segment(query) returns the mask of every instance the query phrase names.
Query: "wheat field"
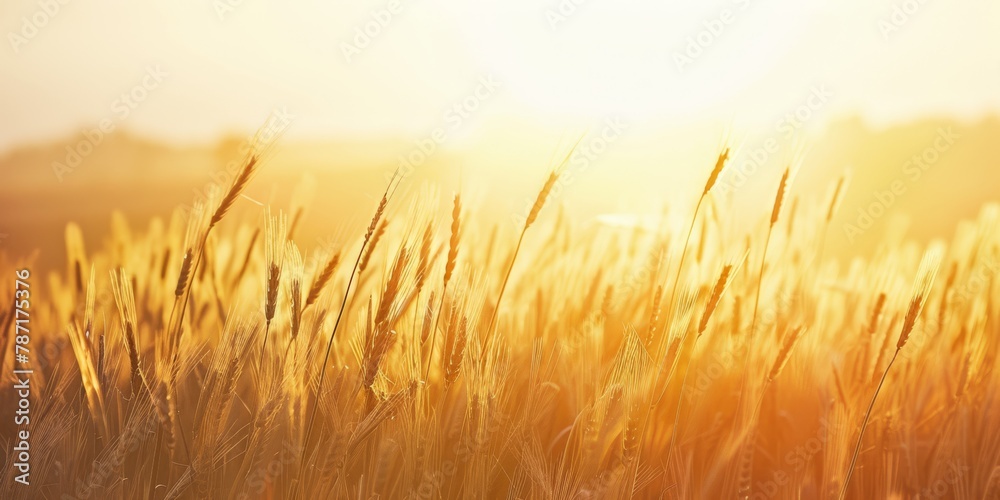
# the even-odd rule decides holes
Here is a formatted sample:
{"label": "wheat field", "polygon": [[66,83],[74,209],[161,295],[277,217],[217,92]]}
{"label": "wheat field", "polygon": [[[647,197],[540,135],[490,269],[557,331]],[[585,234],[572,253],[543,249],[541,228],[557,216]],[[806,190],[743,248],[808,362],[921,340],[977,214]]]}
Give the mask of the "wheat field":
{"label": "wheat field", "polygon": [[[406,178],[393,176],[380,200],[351,214],[317,214],[335,227],[338,218],[365,218],[367,229],[330,245],[315,245],[295,233],[307,205],[257,208],[240,197],[267,160],[252,149],[234,180],[203,203],[137,230],[113,215],[111,239],[86,248],[80,227],[67,224],[65,272],[30,276],[32,356],[31,487],[15,489],[12,442],[6,442],[1,498],[160,499],[191,498],[508,498],[512,499],[689,498],[791,499],[910,498],[1000,499],[1000,379],[994,372],[999,347],[996,272],[1000,267],[1000,208],[988,205],[977,219],[959,226],[947,242],[886,244],[870,260],[825,253],[826,234],[849,182],[842,180],[825,193],[796,192],[793,169],[783,170],[753,227],[735,227],[717,185],[730,157],[723,148],[714,164],[700,166],[707,181],[696,203],[669,205],[687,223],[620,226],[576,220],[549,197],[564,165],[524,189],[537,199],[516,231],[482,222],[474,201],[428,189],[407,197]],[[3,276],[1,399],[17,400],[10,376],[16,335],[13,275],[31,265],[27,256],[2,255]],[[1,428],[12,437],[17,430],[6,418]]]}

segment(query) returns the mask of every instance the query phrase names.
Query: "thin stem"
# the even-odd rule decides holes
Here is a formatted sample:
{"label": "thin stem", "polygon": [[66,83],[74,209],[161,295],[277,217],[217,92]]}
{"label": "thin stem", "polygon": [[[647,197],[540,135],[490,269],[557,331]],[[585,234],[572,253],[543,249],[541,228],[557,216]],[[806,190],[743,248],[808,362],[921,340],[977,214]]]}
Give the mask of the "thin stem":
{"label": "thin stem", "polygon": [[734,426],[737,425],[739,414],[743,407],[743,400],[746,389],[746,374],[752,353],[754,336],[756,331],[756,323],[758,315],[760,298],[769,244],[772,235],[774,224],[770,224],[762,253],[761,264],[758,279],[758,284],[755,297],[754,311],[752,317],[751,326],[748,335],[746,350],[744,357],[744,364],[741,376],[740,391],[736,408],[737,416],[734,420]]}
{"label": "thin stem", "polygon": [[427,382],[429,375],[429,369],[430,365],[433,361],[433,355],[435,348],[437,331],[442,313],[445,298],[447,290],[447,283],[443,286],[442,295],[439,304],[438,313],[435,319],[434,325],[431,334],[429,351],[426,363],[424,367],[423,379]]}
{"label": "thin stem", "polygon": [[[748,420],[748,424],[746,428],[742,430],[740,436],[733,440],[732,448],[726,451],[726,455],[738,452],[741,461],[743,456],[746,452],[748,446],[753,446],[753,430],[757,424],[764,399],[768,387],[773,380],[769,378],[766,379]],[[749,459],[749,467],[752,475],[753,460],[752,462],[752,455]],[[739,492],[739,494],[745,494],[745,492]]]}
{"label": "thin stem", "polygon": [[676,293],[680,282],[680,278],[686,256],[686,251],[690,242],[700,209],[705,198],[705,194],[702,194],[699,198],[686,236],[679,263],[668,305],[668,312],[671,321],[673,319],[674,309],[674,302],[676,297]]}
{"label": "thin stem", "polygon": [[759,305],[764,273],[766,265],[766,260],[769,244],[773,230],[773,224],[769,226],[769,228],[762,254],[761,265],[759,274],[757,290],[756,290],[754,310],[752,317],[751,327],[749,333],[749,340],[751,344],[755,333],[756,322],[758,317]]}
{"label": "thin stem", "polygon": [[286,350],[283,356],[283,364],[287,364],[287,359],[291,349],[294,342],[294,339],[289,339],[288,343],[286,347]]}
{"label": "thin stem", "polygon": [[[183,320],[190,297],[205,250],[210,232],[214,226],[209,226],[203,236],[195,262],[190,273],[190,281],[187,285],[181,303],[181,308],[177,318],[176,331],[169,340],[171,351],[171,362],[169,366],[172,381],[170,390],[176,391],[176,376],[179,369],[178,362],[180,347],[180,339],[182,332]],[[174,413],[187,459],[190,467],[192,461],[187,438],[180,415],[180,410],[178,405]],[[169,330],[173,333],[174,327],[170,326]]]}
{"label": "thin stem", "polygon": [[483,366],[485,366],[486,360],[488,358],[487,354],[493,338],[494,328],[497,322],[501,301],[510,277],[525,235],[527,230],[527,225],[522,230],[506,273],[492,314],[490,323],[486,333],[486,339],[483,346]]}
{"label": "thin stem", "polygon": [[[304,461],[310,436],[320,404],[323,386],[334,339],[342,319],[350,296],[350,292],[355,276],[358,272],[358,266],[366,248],[370,241],[371,233],[365,235],[365,237],[359,250],[347,284],[338,314],[328,342],[320,374],[320,379],[317,388],[317,399],[316,404],[313,408],[304,436],[302,450],[300,456],[300,464]],[[372,222],[373,229],[380,216],[385,204],[395,191],[393,184],[398,173],[398,169],[390,181],[383,198]],[[301,485],[300,479],[304,469],[304,463],[293,482],[293,498],[297,497],[299,491],[297,485]]]}
{"label": "thin stem", "polygon": [[[309,420],[304,437],[303,444],[308,443],[311,432],[319,406],[319,402],[331,351],[334,339],[343,316],[359,262],[368,242],[364,241],[355,262],[354,268],[349,278],[340,309],[329,339],[324,358],[320,374],[320,380],[317,389],[317,403],[314,407]],[[304,459],[306,451],[306,446],[303,446],[300,462]]]}
{"label": "thin stem", "polygon": [[[700,209],[707,193],[703,193],[699,198],[692,217],[682,250],[674,282],[668,303],[668,325],[672,322],[675,311],[675,300],[686,255],[686,251],[690,242]],[[636,460],[640,459],[644,436],[647,431],[649,421],[652,417],[652,412],[665,394],[666,386],[660,396],[650,402],[640,435]],[[683,352],[684,343],[687,336],[686,331],[679,344],[677,356],[665,383],[671,378]],[[656,380],[658,381],[666,361],[666,348]],[[634,484],[637,468],[632,476],[632,481]],[[682,382],[681,392],[686,381],[686,373],[685,378]],[[634,493],[633,488],[629,495],[630,499]],[[670,443],[671,450],[673,445],[673,436]],[[673,431],[676,431],[676,417]],[[678,410],[680,405],[680,395],[678,401]],[[669,464],[669,450],[667,460]]]}
{"label": "thin stem", "polygon": [[684,373],[684,374],[679,391],[675,412],[675,416],[672,428],[671,435],[664,465],[665,469],[669,468],[670,461],[675,444],[679,422],[680,412],[682,405],[684,388],[690,371],[690,363]]}
{"label": "thin stem", "polygon": [[260,354],[259,365],[260,369],[263,370],[263,365],[264,355],[268,338],[271,320],[266,321],[265,332],[264,336],[261,350]]}
{"label": "thin stem", "polygon": [[195,283],[202,259],[206,250],[207,240],[211,231],[214,226],[209,226],[202,239],[201,243],[195,263],[191,270],[190,277],[190,283],[187,285],[179,314],[177,319],[176,332],[174,335],[175,344],[174,349],[174,358],[175,362],[178,353],[183,321],[194,283]]}
{"label": "thin stem", "polygon": [[847,493],[852,475],[858,459],[863,440],[864,434],[879,393],[895,360],[900,352],[900,348],[897,348],[894,354],[884,372],[873,396],[865,415],[850,465],[839,498],[841,500],[845,499]]}
{"label": "thin stem", "polygon": [[[670,370],[663,380],[663,388],[655,398],[650,394],[650,400],[639,436],[639,441],[637,445],[636,458],[638,459],[641,455],[648,426],[652,418],[652,413],[662,400],[669,386],[669,382],[673,377],[678,367],[685,350],[685,345],[689,332],[685,331],[679,342],[677,352],[671,364]],[[653,389],[660,384],[660,380],[663,375],[663,371],[666,365],[667,356],[670,348],[665,346],[654,383]],[[638,470],[636,468],[631,476],[632,485],[634,484]],[[682,380],[681,394],[682,394],[684,382]],[[631,490],[630,497],[634,495],[634,491]],[[678,407],[680,403],[680,395],[678,401]]]}

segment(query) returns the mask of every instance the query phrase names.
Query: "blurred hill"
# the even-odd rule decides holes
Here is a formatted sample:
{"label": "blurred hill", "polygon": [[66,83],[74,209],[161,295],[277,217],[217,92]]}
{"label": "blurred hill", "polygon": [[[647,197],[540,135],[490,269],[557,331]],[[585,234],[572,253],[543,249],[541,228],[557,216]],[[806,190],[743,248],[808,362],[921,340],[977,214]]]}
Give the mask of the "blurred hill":
{"label": "blurred hill", "polygon": [[[950,236],[959,220],[975,217],[984,203],[1000,199],[1000,119],[992,117],[969,123],[945,119],[930,119],[876,131],[855,117],[837,120],[811,140],[792,193],[807,203],[823,204],[831,186],[848,166],[854,173],[839,214],[829,231],[830,247],[854,254],[870,253],[896,218],[904,214],[917,223],[909,224],[908,235],[921,240]],[[134,228],[144,227],[152,217],[167,217],[175,207],[190,203],[211,185],[226,183],[225,164],[239,158],[240,138],[229,138],[211,146],[175,147],[119,132],[106,137],[71,169],[72,151],[86,138],[82,135],[57,143],[28,145],[5,154],[0,161],[4,181],[0,188],[0,249],[17,258],[38,250],[36,265],[44,267],[63,264],[65,223],[75,221],[83,227],[89,249],[101,244],[109,232],[111,211],[119,209]],[[400,138],[279,143],[246,194],[251,199],[236,211],[243,217],[255,217],[253,201],[288,208],[290,197],[305,176],[313,197],[299,234],[314,238],[361,228],[400,156],[413,152],[413,142]],[[404,190],[414,193],[428,183],[452,191],[459,175],[475,177],[475,166],[465,166],[463,151],[440,149],[413,170]],[[506,177],[508,182],[493,182],[479,189],[497,208],[509,210],[529,192],[532,197],[543,175],[524,178],[523,171],[490,175]],[[588,189],[614,190],[617,181],[621,190],[644,183],[627,165],[615,165],[614,175],[594,176],[594,186],[574,185],[568,189],[589,193]],[[757,190],[773,198],[772,173],[768,170],[763,188],[736,192],[734,203],[740,213],[766,217]],[[621,209],[621,202],[588,195],[585,216]],[[881,203],[883,209],[860,234],[849,235],[848,224],[857,226],[872,210],[872,203]],[[906,188],[885,204],[894,185]],[[710,168],[677,162],[683,169]],[[677,198],[667,189],[661,193],[664,200]],[[914,162],[914,155],[934,161]],[[769,170],[780,171],[781,165],[769,165]],[[564,203],[572,210],[572,197]]]}
{"label": "blurred hill", "polygon": [[[822,138],[811,147],[800,174],[800,180],[804,188],[815,194],[826,194],[845,167],[850,167],[853,177],[837,216],[831,224],[829,244],[834,248],[853,254],[870,252],[893,227],[895,221],[905,225],[905,235],[920,241],[951,237],[958,222],[976,217],[985,203],[1000,201],[1000,121],[994,116],[971,124],[946,119],[928,120],[878,131],[869,129],[857,118],[834,123]],[[866,224],[865,215],[872,219],[869,229],[861,229]],[[848,224],[862,230],[861,234],[852,231]],[[885,214],[878,215],[880,206]]]}
{"label": "blurred hill", "polygon": [[[36,264],[43,267],[61,264],[65,254],[64,231],[67,222],[73,221],[82,226],[88,249],[101,244],[110,231],[110,215],[119,210],[134,229],[144,228],[153,217],[168,219],[175,208],[192,205],[214,186],[226,189],[231,178],[227,173],[227,164],[240,160],[242,141],[233,137],[214,146],[173,147],[126,134],[116,134],[107,138],[71,172],[53,168],[54,161],[66,165],[67,148],[79,143],[80,137],[57,144],[36,145],[15,150],[0,159],[0,169],[5,179],[0,189],[0,233],[7,234],[0,243],[0,248],[13,256],[25,256],[37,249]],[[335,214],[336,223],[328,232],[346,231],[356,222],[355,212],[365,212],[385,187],[384,176],[395,168],[394,150],[402,141],[385,140],[337,143],[281,145],[271,152],[235,211],[238,217],[254,217],[254,201],[287,209],[292,194],[308,173],[306,180],[315,199],[309,205],[311,216],[304,219],[301,230],[317,233],[326,226],[318,215]],[[447,155],[441,153],[427,163],[419,174],[433,170],[436,162],[447,161]],[[349,207],[366,207],[360,211]]]}

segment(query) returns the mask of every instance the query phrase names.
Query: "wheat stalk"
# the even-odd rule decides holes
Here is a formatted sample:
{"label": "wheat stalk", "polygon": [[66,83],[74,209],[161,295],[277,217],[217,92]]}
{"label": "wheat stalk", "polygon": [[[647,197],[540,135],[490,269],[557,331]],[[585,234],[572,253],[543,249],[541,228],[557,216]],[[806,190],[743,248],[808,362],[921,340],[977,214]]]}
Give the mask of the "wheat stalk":
{"label": "wheat stalk", "polygon": [[304,308],[302,302],[302,284],[304,271],[301,254],[295,244],[288,240],[286,247],[285,253],[288,259],[289,274],[290,316],[290,337],[284,358],[287,359],[288,352],[298,335],[301,326],[302,316]]}
{"label": "wheat stalk", "polygon": [[790,167],[786,167],[781,178],[774,202],[768,227],[767,235],[765,239],[762,252],[760,269],[758,275],[753,312],[751,318],[751,324],[748,336],[744,365],[743,383],[741,383],[740,402],[742,403],[743,394],[745,390],[745,374],[754,344],[753,340],[755,335],[761,295],[767,258],[767,254],[773,230],[779,219],[790,178]]}
{"label": "wheat stalk", "polygon": [[260,356],[259,366],[263,369],[263,364],[270,327],[275,314],[280,286],[281,273],[284,265],[287,236],[286,217],[281,213],[275,217],[270,216],[270,208],[265,208],[265,266],[264,281],[265,299],[264,303],[265,327]]}
{"label": "wheat stalk", "polygon": [[[338,314],[329,338],[320,372],[320,379],[316,388],[317,398],[321,396],[334,339],[344,314],[350,294],[351,286],[358,271],[358,266],[368,244],[376,228],[384,214],[398,177],[398,169],[390,180],[367,229],[353,267],[351,271]],[[303,442],[308,444],[319,406],[318,400],[312,409],[304,435]],[[295,479],[297,485],[301,485],[301,475],[304,468],[304,463]],[[303,446],[300,456],[300,462],[304,461],[307,447]],[[298,494],[299,490],[293,486],[294,495]]]}
{"label": "wheat stalk", "polygon": [[126,347],[131,369],[132,393],[136,394],[136,386],[144,383],[141,367],[141,360],[136,331],[138,325],[133,288],[123,268],[111,273],[112,289],[116,305],[119,311],[119,318],[123,330]]}
{"label": "wheat stalk", "polygon": [[[510,260],[495,303],[482,349],[484,363],[487,358],[494,336],[494,331],[498,317],[501,302],[528,228],[535,222],[551,191],[559,177],[559,171],[557,169],[552,171],[540,190],[525,222]],[[561,165],[566,163],[572,154],[572,150]]]}
{"label": "wheat stalk", "polygon": [[907,342],[918,319],[933,285],[933,282],[941,260],[941,249],[935,246],[929,249],[922,260],[914,288],[894,354],[883,372],[864,417],[850,464],[839,497],[842,500],[846,497],[861,448],[865,431],[879,393],[884,384],[888,374],[898,355]]}
{"label": "wheat stalk", "polygon": [[[247,154],[240,170],[218,204],[216,209],[208,220],[207,225],[202,234],[201,240],[195,252],[196,257],[190,275],[197,274],[207,242],[213,228],[222,220],[232,207],[238,197],[242,194],[257,171],[261,155],[260,149],[268,147],[257,140],[261,137],[261,132],[259,131],[250,150]],[[178,316],[175,334],[175,343],[179,341],[181,329],[191,291],[191,285],[188,285],[184,297],[180,303],[180,311]],[[174,356],[176,356],[176,346],[174,346]]]}
{"label": "wheat stalk", "polygon": [[[724,266],[713,288],[713,292],[706,306],[699,323],[697,334],[692,341],[691,346],[688,350],[688,357],[693,355],[694,344],[703,333],[722,296],[728,288],[732,278],[742,266],[748,254],[744,253],[743,257],[735,265],[731,263]],[[685,368],[684,377],[681,382],[677,400],[673,424],[671,430],[671,435],[664,464],[665,469],[669,468],[671,458],[676,440],[683,394],[690,370]],[[685,326],[685,332],[681,340],[681,346],[683,349],[685,340],[688,336],[688,332]],[[680,357],[684,355],[684,350],[680,350],[675,364],[679,366]]]}
{"label": "wheat stalk", "polygon": [[438,315],[431,330],[430,337],[430,342],[427,359],[424,365],[423,379],[426,381],[428,377],[430,365],[433,361],[433,356],[436,344],[436,339],[438,327],[447,292],[448,287],[456,266],[458,253],[461,230],[461,220],[462,206],[460,193],[456,193],[453,200],[453,204],[451,216],[452,221],[450,228],[449,248],[446,261],[441,294],[440,303],[438,307]]}
{"label": "wheat stalk", "polygon": [[668,304],[668,308],[673,308],[677,290],[680,283],[681,274],[684,268],[684,264],[688,246],[701,208],[704,201],[711,191],[725,167],[729,159],[730,148],[726,147],[719,154],[703,190],[697,201],[682,249],[677,271]]}

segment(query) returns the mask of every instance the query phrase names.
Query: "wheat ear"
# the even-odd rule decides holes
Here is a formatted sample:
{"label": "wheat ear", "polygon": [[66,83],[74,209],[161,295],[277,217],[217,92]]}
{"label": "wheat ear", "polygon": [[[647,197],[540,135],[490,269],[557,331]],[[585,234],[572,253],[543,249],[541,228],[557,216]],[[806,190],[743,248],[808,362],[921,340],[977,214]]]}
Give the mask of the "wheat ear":
{"label": "wheat ear", "polygon": [[754,339],[759,308],[760,298],[766,264],[767,254],[773,230],[780,217],[781,211],[788,187],[790,172],[790,167],[785,169],[781,178],[774,202],[762,253],[761,262],[755,296],[754,306],[748,338],[738,408],[742,405],[743,394],[745,390],[746,370],[748,366]]}
{"label": "wheat ear", "polygon": [[461,218],[462,206],[460,193],[457,193],[453,200],[451,231],[449,242],[449,246],[443,279],[443,284],[437,318],[435,319],[433,327],[430,334],[430,342],[428,356],[424,366],[423,379],[427,380],[429,373],[429,369],[430,365],[433,361],[433,356],[435,348],[438,325],[440,320],[449,283],[453,275],[457,259],[459,246],[461,227]]}
{"label": "wheat ear", "polygon": [[822,266],[826,243],[827,236],[830,224],[840,206],[849,184],[850,178],[850,171],[843,174],[838,180],[826,210],[822,228],[820,234],[819,247],[815,263],[815,268]]}
{"label": "wheat ear", "polygon": [[[536,220],[560,174],[558,169],[552,171],[538,194],[522,229],[506,272],[490,320],[482,350],[484,365],[488,357],[488,353],[494,337],[494,332],[502,299],[508,283],[527,230]],[[568,161],[573,151],[564,160],[563,164]]]}
{"label": "wheat ear", "polygon": [[690,225],[682,249],[677,271],[675,275],[674,284],[667,305],[672,314],[674,310],[674,304],[686,256],[687,249],[701,208],[706,198],[716,184],[719,177],[727,164],[729,157],[730,150],[727,146],[718,156],[715,164],[711,172],[704,188],[696,204]]}
{"label": "wheat ear", "polygon": [[265,297],[264,310],[266,323],[260,356],[260,364],[262,368],[270,327],[275,314],[280,284],[280,279],[283,266],[287,239],[286,220],[284,214],[280,214],[276,217],[271,217],[270,210],[266,208],[265,213]]}
{"label": "wheat ear", "polygon": [[[304,435],[303,442],[308,443],[318,410],[320,405],[319,400],[320,399],[334,339],[344,314],[350,294],[351,287],[358,270],[359,263],[376,228],[383,216],[399,174],[398,169],[390,180],[367,229],[353,267],[351,271],[338,314],[329,338],[320,372],[320,378],[317,388],[317,401],[312,410]],[[305,467],[300,467],[295,483],[301,485],[300,477]],[[303,446],[300,456],[300,462],[304,460],[307,448]],[[298,490],[293,489],[294,494],[298,495]]]}
{"label": "wheat ear", "polygon": [[884,371],[873,395],[864,417],[857,441],[844,483],[839,496],[840,500],[845,499],[848,491],[850,482],[860,453],[864,435],[879,393],[884,384],[888,374],[898,355],[907,342],[922,311],[932,287],[935,276],[941,260],[941,252],[939,247],[931,247],[923,257],[918,275],[897,344],[895,351]]}

